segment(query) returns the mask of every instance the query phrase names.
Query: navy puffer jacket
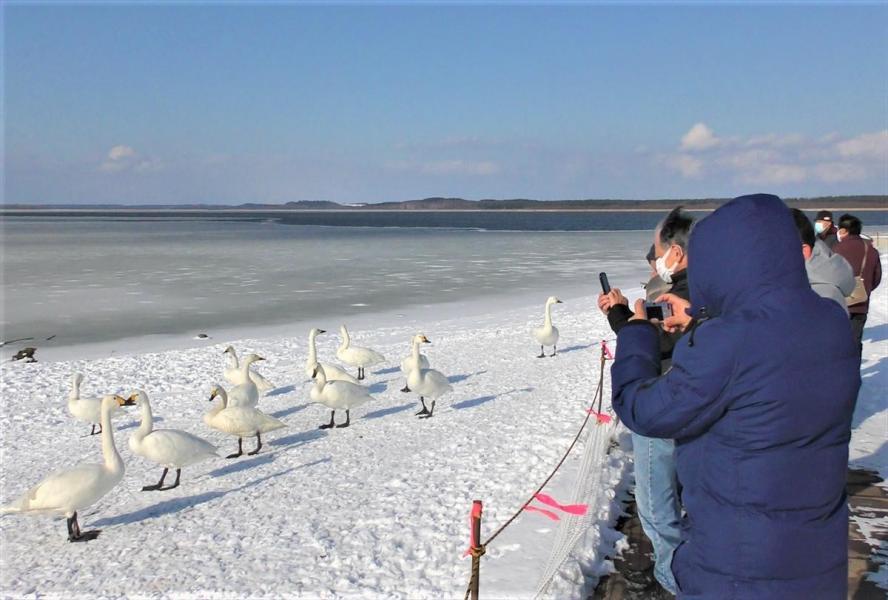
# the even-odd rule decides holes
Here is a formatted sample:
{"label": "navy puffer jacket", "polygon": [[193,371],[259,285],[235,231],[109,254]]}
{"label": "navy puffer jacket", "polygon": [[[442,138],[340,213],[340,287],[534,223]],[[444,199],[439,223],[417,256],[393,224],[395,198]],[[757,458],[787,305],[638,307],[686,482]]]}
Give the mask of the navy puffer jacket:
{"label": "navy puffer jacket", "polygon": [[842,599],[846,597],[848,519],[845,490],[850,424],[860,382],[857,352],[847,317],[839,305],[814,293],[807,280],[799,239],[789,210],[777,196],[757,195],[736,198],[700,222],[692,233],[689,248],[689,277],[692,309],[701,322],[675,346],[672,370],[657,378],[659,358],[657,331],[646,321],[634,321],[619,331],[617,356],[612,368],[614,408],[627,427],[645,436],[676,439],[677,468],[687,515],[683,522],[683,539],[671,563],[683,598],[730,599]]}

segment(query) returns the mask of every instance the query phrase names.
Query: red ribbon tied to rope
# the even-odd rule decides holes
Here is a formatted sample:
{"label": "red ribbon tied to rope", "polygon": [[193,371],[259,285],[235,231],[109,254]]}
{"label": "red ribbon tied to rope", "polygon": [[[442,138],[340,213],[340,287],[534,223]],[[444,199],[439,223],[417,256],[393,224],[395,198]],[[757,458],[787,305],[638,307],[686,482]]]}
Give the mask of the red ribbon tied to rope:
{"label": "red ribbon tied to rope", "polygon": [[[588,509],[588,504],[562,504],[549,495],[542,493],[537,493],[533,498],[546,505],[552,507],[569,514],[580,516],[585,515]],[[526,510],[540,513],[552,520],[560,520],[559,515],[552,511],[529,505],[524,509]]]}

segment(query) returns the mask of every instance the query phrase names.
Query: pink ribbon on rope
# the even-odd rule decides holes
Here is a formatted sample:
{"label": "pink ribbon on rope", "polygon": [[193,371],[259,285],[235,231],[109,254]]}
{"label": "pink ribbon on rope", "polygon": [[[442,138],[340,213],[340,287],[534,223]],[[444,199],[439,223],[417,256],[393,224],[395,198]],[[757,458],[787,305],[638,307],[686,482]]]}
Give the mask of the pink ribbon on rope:
{"label": "pink ribbon on rope", "polygon": [[528,506],[523,510],[528,511],[539,512],[550,519],[559,522],[560,518],[555,512],[533,506]]}
{"label": "pink ribbon on rope", "polygon": [[599,424],[608,424],[612,421],[612,417],[605,413],[600,413],[595,411],[595,410],[591,408],[587,410],[588,414],[595,416],[596,420]]}
{"label": "pink ribbon on rope", "polygon": [[586,514],[588,508],[588,504],[561,504],[550,495],[542,493],[538,493],[535,497],[538,501],[567,513],[575,515],[582,515]]}
{"label": "pink ribbon on rope", "polygon": [[601,346],[607,360],[614,360],[614,356],[608,346],[605,340],[601,340]]}

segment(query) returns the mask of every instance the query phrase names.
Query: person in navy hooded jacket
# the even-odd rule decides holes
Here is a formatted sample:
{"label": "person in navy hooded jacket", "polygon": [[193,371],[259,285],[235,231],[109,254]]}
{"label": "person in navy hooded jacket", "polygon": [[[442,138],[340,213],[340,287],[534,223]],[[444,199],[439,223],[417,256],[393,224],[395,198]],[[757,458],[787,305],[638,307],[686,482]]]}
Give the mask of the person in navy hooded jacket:
{"label": "person in navy hooded jacket", "polygon": [[[636,307],[636,318],[620,330],[612,372],[613,406],[625,424],[640,435],[676,439],[676,460],[686,514],[682,521],[682,540],[671,561],[679,598],[734,599],[837,599],[846,597],[848,517],[845,490],[851,418],[860,382],[857,350],[843,309],[831,300],[819,297],[809,286],[793,218],[787,206],[776,196],[762,194],[735,198],[698,223],[689,242],[690,305],[675,300],[673,308],[682,313],[689,305],[688,332],[675,347],[671,370],[659,377],[658,331]],[[666,326],[682,322],[680,314]]]}

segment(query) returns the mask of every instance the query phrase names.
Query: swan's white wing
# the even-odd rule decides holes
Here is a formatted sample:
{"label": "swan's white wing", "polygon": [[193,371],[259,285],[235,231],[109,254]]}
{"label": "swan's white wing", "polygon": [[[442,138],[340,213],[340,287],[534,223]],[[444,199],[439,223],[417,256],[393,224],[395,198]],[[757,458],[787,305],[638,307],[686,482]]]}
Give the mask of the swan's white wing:
{"label": "swan's white wing", "polygon": [[4,508],[6,512],[33,512],[64,511],[72,508],[83,508],[92,504],[107,492],[104,479],[110,476],[100,464],[82,464],[74,467],[54,472],[30,489],[12,504]]}
{"label": "swan's white wing", "polygon": [[256,386],[258,391],[262,393],[272,390],[275,386],[272,384],[259,373],[251,370],[250,375],[251,379]]}
{"label": "swan's white wing", "polygon": [[328,363],[323,363],[323,367],[328,381],[346,381],[354,384],[358,384],[358,380],[339,367]]}

